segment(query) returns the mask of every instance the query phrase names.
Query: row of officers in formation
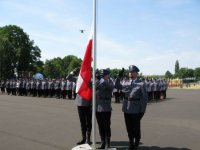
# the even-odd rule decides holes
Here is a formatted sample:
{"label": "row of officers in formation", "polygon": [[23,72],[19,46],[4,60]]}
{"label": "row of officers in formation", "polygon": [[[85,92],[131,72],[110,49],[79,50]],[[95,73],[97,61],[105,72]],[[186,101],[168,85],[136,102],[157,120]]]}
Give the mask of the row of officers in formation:
{"label": "row of officers in formation", "polygon": [[[28,79],[23,79],[15,80],[11,79],[13,80],[0,81],[1,94],[6,92],[9,95],[29,96],[46,97],[53,97],[67,99],[65,98],[71,99],[75,99],[76,97],[76,91],[75,93],[76,86],[76,82],[67,80],[65,79],[46,79],[42,80]],[[141,79],[139,80],[145,83],[146,90],[148,94],[148,99],[151,100],[165,99],[166,97],[166,91],[168,87],[166,80],[162,79],[151,79],[145,78],[147,79]],[[119,78],[113,79],[111,78],[112,83],[113,81],[114,87],[112,93],[115,98],[115,103],[119,103],[124,100],[125,96],[123,90],[122,92],[122,87],[127,85],[129,82],[129,78],[125,78],[121,79]]]}
{"label": "row of officers in formation", "polygon": [[[115,102],[119,102],[121,97],[123,97],[122,104],[122,111],[124,114],[124,118],[125,124],[127,131],[129,143],[128,146],[128,150],[135,150],[139,147],[141,136],[141,127],[140,123],[145,113],[148,100],[155,99],[166,98],[167,84],[165,80],[158,80],[138,79],[138,75],[139,69],[136,65],[130,65],[129,68],[128,78],[122,80],[118,79],[113,80],[110,76],[109,70],[102,70],[100,76],[96,81],[96,117],[99,129],[99,135],[101,139],[101,145],[96,149],[106,149],[112,147],[111,136],[111,130],[112,100],[113,92],[115,96]],[[85,143],[91,144],[90,138],[92,127],[92,105],[91,100],[84,99],[81,95],[77,94],[75,101],[77,108],[80,121],[81,132],[82,138],[76,145],[86,144]]]}
{"label": "row of officers in formation", "polygon": [[65,98],[71,99],[76,97],[75,89],[76,87],[76,83],[68,80],[62,79],[46,79],[42,80],[28,79],[21,79],[19,80],[8,80],[6,81],[7,82],[1,81],[0,87],[1,85],[1,92],[3,93],[7,92],[8,95],[30,96],[47,97],[53,97],[66,99]]}

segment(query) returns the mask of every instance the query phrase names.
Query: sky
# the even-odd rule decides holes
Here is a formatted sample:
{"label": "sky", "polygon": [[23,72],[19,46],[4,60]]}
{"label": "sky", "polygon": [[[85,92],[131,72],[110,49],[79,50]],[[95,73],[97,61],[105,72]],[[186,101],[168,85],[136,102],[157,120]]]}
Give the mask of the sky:
{"label": "sky", "polygon": [[[136,65],[144,75],[164,75],[167,70],[174,74],[175,62],[178,59],[180,67],[186,67],[194,69],[200,66],[200,0],[97,0],[97,68],[101,69],[110,68],[116,68],[120,69],[123,67],[127,69],[129,65]],[[0,27],[7,25],[16,25],[23,29],[41,50],[41,61],[58,57],[62,58],[68,55],[74,55],[82,59],[84,55],[92,24],[93,12],[93,0],[0,0]],[[84,33],[80,33],[80,29],[85,29]]]}

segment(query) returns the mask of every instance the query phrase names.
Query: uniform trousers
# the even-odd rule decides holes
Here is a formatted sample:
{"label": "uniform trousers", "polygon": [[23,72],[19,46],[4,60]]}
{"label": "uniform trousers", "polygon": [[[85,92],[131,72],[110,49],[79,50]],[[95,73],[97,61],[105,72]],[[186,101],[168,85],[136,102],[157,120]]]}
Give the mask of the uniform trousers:
{"label": "uniform trousers", "polygon": [[152,100],[153,98],[153,93],[154,92],[150,91],[148,93],[148,100]]}
{"label": "uniform trousers", "polygon": [[71,99],[72,99],[72,90],[68,90],[68,98]]}
{"label": "uniform trousers", "polygon": [[3,87],[1,87],[1,92],[4,93],[5,93],[5,88]]}
{"label": "uniform trousers", "polygon": [[115,99],[115,103],[120,103],[120,93],[121,92],[117,91],[115,92],[114,93]]}
{"label": "uniform trousers", "polygon": [[10,92],[10,88],[6,88],[7,93],[9,96]]}
{"label": "uniform trousers", "polygon": [[164,99],[166,99],[166,90],[163,91]]}
{"label": "uniform trousers", "polygon": [[76,91],[73,91],[73,95],[74,99],[76,99],[76,95],[77,95]]}
{"label": "uniform trousers", "polygon": [[140,122],[144,114],[145,113],[132,114],[124,113],[125,122],[127,131],[128,132],[128,136],[130,141],[134,139],[138,141],[139,141],[141,137],[141,133]]}
{"label": "uniform trousers", "polygon": [[66,99],[66,91],[65,90],[61,90],[61,94],[63,99]]}
{"label": "uniform trousers", "polygon": [[78,106],[78,111],[81,127],[82,135],[85,136],[86,136],[86,132],[89,133],[91,133],[92,125],[92,111],[91,106]]}
{"label": "uniform trousers", "polygon": [[56,98],[60,98],[61,89],[56,89]]}
{"label": "uniform trousers", "polygon": [[110,129],[111,121],[111,112],[96,112],[97,124],[98,122],[99,129],[99,133],[102,139],[103,138],[110,138],[111,136],[111,127]]}
{"label": "uniform trousers", "polygon": [[159,100],[160,98],[161,92],[160,91],[156,91],[155,94],[155,99]]}

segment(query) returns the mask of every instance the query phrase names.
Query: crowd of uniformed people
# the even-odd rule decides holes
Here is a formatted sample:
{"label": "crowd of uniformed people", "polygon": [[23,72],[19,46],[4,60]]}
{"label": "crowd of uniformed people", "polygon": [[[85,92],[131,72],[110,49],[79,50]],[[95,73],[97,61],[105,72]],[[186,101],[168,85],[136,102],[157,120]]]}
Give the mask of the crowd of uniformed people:
{"label": "crowd of uniformed people", "polygon": [[[75,99],[76,97],[76,91],[75,93],[76,86],[76,82],[67,80],[62,78],[63,79],[45,79],[41,80],[29,79],[7,79],[5,82],[4,80],[0,81],[0,85],[1,93],[6,93],[9,95],[25,96],[42,97],[53,97],[67,99],[65,98],[71,99]],[[148,92],[148,99],[149,101],[154,100],[165,99],[166,97],[166,93],[168,86],[167,81],[164,79],[152,79],[144,78],[139,80],[143,81],[145,83],[147,94]],[[121,79],[119,78],[115,78],[117,79],[112,79],[114,86],[114,88],[112,92],[115,99],[115,103],[119,103],[123,101],[124,99],[124,94],[122,90],[122,86],[126,85],[129,81],[129,78],[125,78]]]}
{"label": "crowd of uniformed people", "polygon": [[[140,81],[145,83],[146,90],[148,94],[148,100],[150,101],[155,100],[166,99],[166,93],[168,86],[168,84],[166,80],[164,79],[157,79],[141,78]],[[122,87],[128,84],[129,82],[129,78],[125,78],[121,80],[119,79],[121,78],[117,78],[115,79],[114,80],[114,85],[113,94],[115,98],[115,103],[120,103],[120,101],[123,101],[125,96],[124,95],[123,90],[122,92]]]}
{"label": "crowd of uniformed people", "polygon": [[2,93],[6,93],[9,95],[25,96],[42,97],[53,97],[66,99],[66,98],[70,99],[74,99],[76,98],[75,87],[76,89],[76,84],[75,82],[64,79],[45,79],[41,80],[29,79],[18,79],[20,80],[10,79],[12,80],[1,81],[0,83],[1,91]]}

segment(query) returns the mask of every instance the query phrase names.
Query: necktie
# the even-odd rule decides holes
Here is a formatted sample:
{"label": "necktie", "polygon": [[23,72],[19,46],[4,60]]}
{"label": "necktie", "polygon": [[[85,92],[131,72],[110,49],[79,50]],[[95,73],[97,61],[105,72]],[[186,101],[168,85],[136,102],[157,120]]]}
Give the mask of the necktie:
{"label": "necktie", "polygon": [[131,83],[132,86],[134,84],[134,80],[132,80]]}

